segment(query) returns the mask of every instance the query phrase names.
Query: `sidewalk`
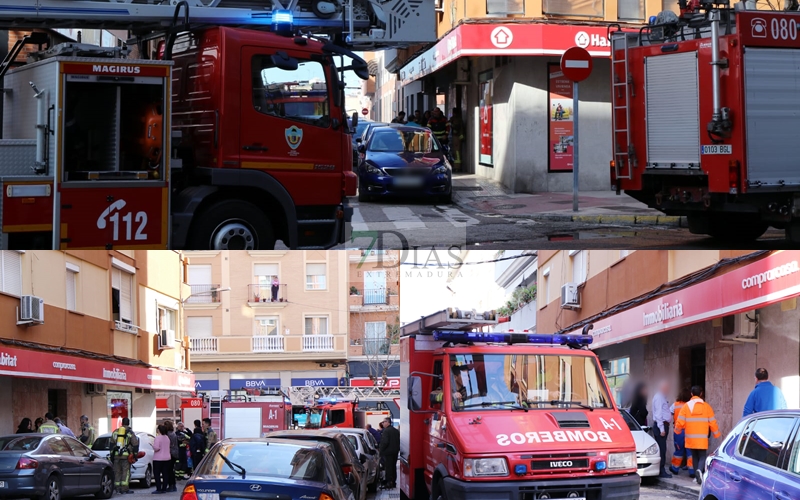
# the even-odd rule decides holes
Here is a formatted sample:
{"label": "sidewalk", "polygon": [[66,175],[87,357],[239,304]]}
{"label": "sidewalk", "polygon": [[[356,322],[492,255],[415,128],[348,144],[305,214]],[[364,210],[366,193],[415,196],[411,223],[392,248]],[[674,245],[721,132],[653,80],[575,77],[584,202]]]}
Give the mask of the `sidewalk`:
{"label": "sidewalk", "polygon": [[673,477],[669,479],[657,479],[657,485],[664,488],[671,489],[691,495],[698,496],[701,488],[694,480],[688,476],[688,471],[683,471],[683,469],[679,475],[673,475]]}
{"label": "sidewalk", "polygon": [[624,194],[618,196],[614,191],[595,191],[579,193],[579,209],[577,213],[572,211],[572,193],[513,193],[498,182],[470,174],[456,174],[453,178],[454,203],[478,213],[489,213],[511,218],[515,217],[564,222],[653,225],[687,227],[686,218],[665,215]]}

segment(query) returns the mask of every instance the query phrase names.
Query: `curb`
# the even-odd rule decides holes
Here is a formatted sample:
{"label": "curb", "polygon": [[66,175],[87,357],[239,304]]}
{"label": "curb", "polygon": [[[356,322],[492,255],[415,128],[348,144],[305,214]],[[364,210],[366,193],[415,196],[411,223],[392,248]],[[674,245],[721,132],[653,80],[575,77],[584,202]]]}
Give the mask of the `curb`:
{"label": "curb", "polygon": [[[596,224],[636,225],[643,226],[662,226],[688,228],[688,223],[686,217],[682,216],[650,215],[576,215],[545,213],[527,215],[507,214],[497,214],[503,217],[510,218],[530,219],[538,221],[557,222],[574,222]],[[471,207],[473,212],[480,214],[480,211],[474,211],[474,207]]]}
{"label": "curb", "polygon": [[694,496],[698,496],[700,492],[700,488],[699,485],[696,489],[692,487],[674,483],[662,481],[659,479],[656,486],[666,489],[677,491],[686,494]]}

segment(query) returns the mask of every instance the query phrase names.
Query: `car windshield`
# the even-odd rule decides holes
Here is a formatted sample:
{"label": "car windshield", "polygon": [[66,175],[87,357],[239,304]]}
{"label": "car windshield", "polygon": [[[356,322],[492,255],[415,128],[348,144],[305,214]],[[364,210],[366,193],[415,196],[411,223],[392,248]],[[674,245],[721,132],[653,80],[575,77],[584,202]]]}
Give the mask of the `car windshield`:
{"label": "car windshield", "polygon": [[590,408],[612,408],[598,365],[594,357],[573,355],[513,355],[456,354],[450,356],[450,379],[452,408],[457,411],[480,409],[500,410],[517,408],[521,409],[585,407]]}
{"label": "car windshield", "polygon": [[5,451],[30,451],[36,449],[41,441],[41,437],[35,437],[5,436],[0,438],[0,450]]}
{"label": "car windshield", "polygon": [[429,153],[433,151],[438,151],[438,146],[435,141],[431,132],[424,129],[406,131],[387,128],[375,131],[369,145],[369,151],[380,152],[394,152]]}
{"label": "car windshield", "polygon": [[630,431],[638,431],[642,430],[640,426],[627,411],[621,411],[622,416],[624,420],[628,426]]}
{"label": "car windshield", "polygon": [[111,445],[112,441],[111,437],[101,437],[96,439],[91,448],[96,451],[108,451],[111,449]]}
{"label": "car windshield", "polygon": [[357,136],[361,136],[366,128],[371,122],[367,121],[359,121],[356,127],[356,131],[354,135]]}
{"label": "car windshield", "polygon": [[240,476],[241,471],[232,469],[221,455],[225,456],[229,462],[244,469],[247,477],[261,476],[288,479],[321,482],[325,481],[325,463],[322,449],[314,447],[306,447],[296,444],[272,442],[268,443],[262,442],[223,442],[202,465],[196,475]]}

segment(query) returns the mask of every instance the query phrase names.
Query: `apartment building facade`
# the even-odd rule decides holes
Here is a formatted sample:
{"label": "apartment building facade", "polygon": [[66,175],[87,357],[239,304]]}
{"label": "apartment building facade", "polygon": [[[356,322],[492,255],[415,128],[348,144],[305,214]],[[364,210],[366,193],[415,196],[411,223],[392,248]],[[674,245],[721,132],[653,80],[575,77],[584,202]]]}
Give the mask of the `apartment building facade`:
{"label": "apartment building facade", "polygon": [[348,381],[350,386],[383,386],[393,388],[400,388],[399,368],[400,280],[399,261],[401,252],[389,250],[351,250],[347,252],[349,268],[349,314]]}
{"label": "apartment building facade", "polygon": [[118,426],[123,417],[130,417],[136,430],[153,432],[156,421],[156,392],[179,393],[191,391],[194,385],[193,375],[188,369],[188,345],[184,340],[181,325],[182,268],[180,254],[169,251],[0,251],[0,398],[10,403],[0,408],[0,432],[11,433],[24,417],[35,419],[49,412],[65,421],[73,430],[78,429],[80,416],[87,415],[99,433],[109,432]]}
{"label": "apartment building facade", "polygon": [[[571,46],[586,48],[595,59],[592,75],[580,85],[581,133],[580,190],[607,190],[609,185],[608,167],[611,157],[610,48],[606,32],[610,23],[637,28],[662,10],[677,10],[677,2],[664,0],[544,0],[478,1],[440,0],[437,16],[438,42],[429,46],[385,51],[377,80],[386,80],[380,73],[396,73],[398,82],[396,102],[407,112],[430,109],[443,101],[442,109],[449,117],[457,107],[464,120],[463,170],[501,182],[517,192],[568,191],[572,186],[572,140],[574,132],[571,83],[562,76],[559,67],[560,56]],[[564,112],[556,113],[560,105]]]}
{"label": "apartment building facade", "polygon": [[270,393],[287,386],[339,386],[345,381],[348,344],[348,265],[346,252],[316,251],[187,251],[187,282],[192,293],[185,303],[186,329],[189,338],[192,368],[195,373],[197,391],[212,395],[222,395],[232,390],[252,393]]}
{"label": "apartment building facade", "polygon": [[[754,373],[757,367],[767,368],[773,383],[782,390],[790,408],[800,408],[800,309],[796,306],[800,291],[800,252],[700,251],[637,251],[586,250],[582,251],[538,251],[539,296],[538,327],[540,331],[579,333],[584,325],[591,323],[594,341],[591,347],[600,357],[618,403],[623,399],[626,383],[644,381],[654,385],[663,380],[669,381],[675,391],[695,385],[704,386],[706,400],[714,407],[723,436],[740,420],[746,398],[755,385]],[[712,448],[719,443],[712,440]]]}

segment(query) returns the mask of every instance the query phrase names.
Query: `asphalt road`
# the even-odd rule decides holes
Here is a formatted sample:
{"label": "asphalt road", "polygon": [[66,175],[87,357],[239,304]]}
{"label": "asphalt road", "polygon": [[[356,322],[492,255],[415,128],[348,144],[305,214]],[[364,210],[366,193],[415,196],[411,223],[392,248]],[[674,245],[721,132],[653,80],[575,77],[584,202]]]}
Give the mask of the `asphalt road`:
{"label": "asphalt road", "polygon": [[726,244],[706,236],[689,234],[688,229],[679,227],[589,223],[581,222],[544,220],[534,215],[527,217],[511,217],[490,213],[478,213],[457,205],[434,205],[422,202],[394,201],[362,203],[355,202],[351,242],[338,248],[366,248],[370,246],[383,249],[436,248],[504,249],[513,248],[558,249],[675,249],[787,249],[783,231],[771,230],[756,242],[748,244]]}

